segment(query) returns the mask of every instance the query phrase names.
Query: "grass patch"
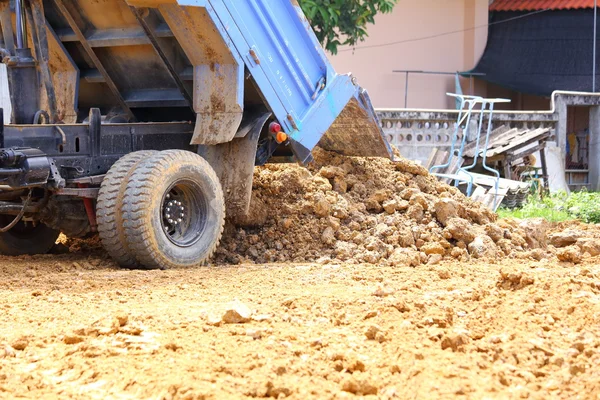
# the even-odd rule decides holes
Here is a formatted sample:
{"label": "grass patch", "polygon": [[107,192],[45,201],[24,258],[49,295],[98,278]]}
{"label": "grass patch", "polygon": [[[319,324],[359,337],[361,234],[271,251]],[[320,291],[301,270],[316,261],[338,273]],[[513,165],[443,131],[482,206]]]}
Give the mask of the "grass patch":
{"label": "grass patch", "polygon": [[600,223],[600,193],[583,191],[581,192],[575,192],[568,195],[564,192],[545,196],[541,199],[536,196],[531,196],[525,206],[521,208],[512,210],[501,207],[498,211],[500,218],[517,218],[521,219],[532,218],[544,218],[551,222],[559,222],[569,220],[580,220],[587,223]]}

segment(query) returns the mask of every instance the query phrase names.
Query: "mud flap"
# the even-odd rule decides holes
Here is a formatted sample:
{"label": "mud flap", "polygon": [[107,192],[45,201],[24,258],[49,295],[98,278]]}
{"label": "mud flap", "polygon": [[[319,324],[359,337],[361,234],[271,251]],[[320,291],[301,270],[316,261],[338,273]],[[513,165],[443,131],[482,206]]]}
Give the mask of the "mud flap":
{"label": "mud flap", "polygon": [[235,223],[240,218],[247,215],[249,211],[257,147],[261,132],[266,122],[271,116],[271,112],[264,112],[255,114],[243,120],[236,136],[231,142],[212,146],[199,146],[198,154],[207,160],[213,168],[220,179],[225,198],[227,218]]}

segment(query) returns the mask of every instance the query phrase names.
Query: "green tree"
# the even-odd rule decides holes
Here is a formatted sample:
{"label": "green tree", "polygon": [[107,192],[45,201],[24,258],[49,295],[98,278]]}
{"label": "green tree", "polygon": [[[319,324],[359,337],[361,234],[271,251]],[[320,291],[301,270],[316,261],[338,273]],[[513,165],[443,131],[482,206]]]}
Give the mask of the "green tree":
{"label": "green tree", "polygon": [[339,46],[347,45],[352,46],[364,40],[367,36],[367,26],[374,23],[374,17],[379,13],[390,13],[398,0],[299,0],[300,5],[311,23],[319,40],[330,53],[336,54]]}

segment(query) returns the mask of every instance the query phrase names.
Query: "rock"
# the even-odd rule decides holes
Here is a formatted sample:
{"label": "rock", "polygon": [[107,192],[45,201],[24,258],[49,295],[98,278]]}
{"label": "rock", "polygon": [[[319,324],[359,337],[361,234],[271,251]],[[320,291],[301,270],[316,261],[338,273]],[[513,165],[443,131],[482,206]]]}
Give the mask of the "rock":
{"label": "rock", "polygon": [[16,353],[15,349],[11,346],[7,344],[3,344],[5,345],[0,346],[0,358],[9,358],[16,357]]}
{"label": "rock", "polygon": [[376,213],[380,213],[383,209],[382,205],[374,198],[370,196],[365,202],[366,209],[371,212]]}
{"label": "rock", "polygon": [[452,276],[451,275],[450,271],[446,268],[438,270],[438,277],[441,279],[448,279]]}
{"label": "rock", "polygon": [[16,350],[19,351],[23,351],[27,347],[29,343],[29,339],[25,337],[22,337],[16,340],[11,343],[11,347]]}
{"label": "rock", "polygon": [[386,340],[385,333],[379,326],[375,325],[370,325],[365,332],[365,336],[366,336],[368,340],[373,340],[377,341],[381,343],[385,341]]}
{"label": "rock", "polygon": [[341,261],[345,261],[352,258],[358,246],[356,244],[338,240],[335,244],[334,249],[336,257]]}
{"label": "rock", "polygon": [[342,177],[346,175],[346,173],[342,168],[334,166],[323,166],[319,172],[320,175],[328,179],[333,179],[337,177]]}
{"label": "rock", "polygon": [[420,193],[415,193],[409,200],[409,204],[412,205],[419,204],[424,210],[428,210],[429,208],[429,202],[427,196],[423,193],[418,192]]}
{"label": "rock", "polygon": [[394,214],[396,211],[398,206],[398,202],[394,199],[392,200],[390,200],[383,203],[383,207],[386,213],[390,214]]}
{"label": "rock", "polygon": [[582,253],[589,253],[593,257],[600,256],[600,239],[584,238],[586,239],[579,239],[577,242],[577,246],[581,249]]}
{"label": "rock", "polygon": [[391,295],[395,293],[395,290],[392,288],[383,286],[379,286],[373,293],[373,296],[380,297],[386,297]]}
{"label": "rock", "polygon": [[327,227],[323,232],[321,239],[322,242],[328,245],[332,245],[336,241],[335,234],[334,230],[330,227]]}
{"label": "rock", "polygon": [[437,265],[441,263],[443,259],[443,256],[439,254],[433,254],[429,256],[427,261],[427,265]]}
{"label": "rock", "polygon": [[404,313],[405,312],[409,312],[410,308],[404,299],[393,299],[395,300],[391,301],[391,306],[395,308],[400,312]]}
{"label": "rock", "polygon": [[549,225],[546,219],[542,218],[535,218],[522,221],[518,226],[523,229],[526,235],[525,239],[530,249],[541,248],[545,248],[547,245],[547,232]]}
{"label": "rock", "polygon": [[501,227],[494,223],[490,223],[485,226],[485,232],[494,242],[498,242],[504,238],[504,231]]}
{"label": "rock", "polygon": [[333,190],[341,194],[342,194],[346,193],[348,189],[348,185],[344,178],[342,177],[335,177],[333,180]]}
{"label": "rock", "polygon": [[476,235],[471,224],[467,220],[460,218],[451,218],[448,222],[444,232],[446,232],[451,236],[449,237],[456,240],[465,242],[467,244],[471,243],[475,238]]}
{"label": "rock", "polygon": [[246,336],[252,337],[254,340],[258,340],[262,338],[267,332],[267,330],[263,328],[251,328],[246,330]]}
{"label": "rock", "polygon": [[441,346],[442,350],[451,349],[455,352],[462,350],[464,346],[470,342],[470,338],[465,332],[455,331],[456,332],[451,332],[443,336],[441,340]]}
{"label": "rock", "polygon": [[421,264],[420,258],[420,254],[412,249],[398,248],[391,255],[388,260],[391,266],[417,266]]}
{"label": "rock", "polygon": [[419,204],[414,204],[409,207],[406,213],[407,216],[412,219],[417,223],[421,223],[424,217],[424,208]]}
{"label": "rock", "polygon": [[129,320],[129,316],[126,314],[117,314],[116,317],[120,327],[121,327],[125,326],[128,322]]}
{"label": "rock", "polygon": [[63,342],[68,345],[71,345],[83,342],[84,340],[84,338],[80,336],[76,335],[65,335],[63,339]]}
{"label": "rock", "polygon": [[435,214],[439,222],[444,226],[446,226],[449,220],[453,218],[458,218],[458,204],[454,199],[445,198],[438,201],[434,203]]}
{"label": "rock", "polygon": [[354,394],[360,396],[377,395],[378,391],[377,385],[376,386],[365,379],[359,379],[355,376],[351,376],[343,380],[341,387],[342,391]]}
{"label": "rock", "polygon": [[398,243],[400,247],[404,247],[406,248],[415,245],[415,239],[413,233],[408,229],[402,229],[398,231]]}
{"label": "rock", "polygon": [[397,211],[405,211],[409,208],[410,204],[407,200],[402,200],[398,202],[396,207]]}
{"label": "rock", "polygon": [[252,311],[244,304],[238,301],[236,301],[229,304],[221,318],[221,321],[226,324],[236,324],[245,323],[250,321],[252,316]]}
{"label": "rock", "polygon": [[576,230],[565,230],[565,231],[553,233],[554,234],[549,235],[548,239],[550,244],[557,248],[566,247],[571,245],[576,244],[577,241],[585,236],[585,232]]}
{"label": "rock", "polygon": [[497,256],[497,248],[494,242],[489,236],[485,235],[478,235],[468,246],[468,250],[470,255],[475,258],[493,258]]}
{"label": "rock", "polygon": [[512,269],[504,269],[504,268],[500,270],[500,277],[497,283],[497,287],[507,290],[518,290],[531,285],[535,284],[535,279],[527,274],[521,271]]}
{"label": "rock", "polygon": [[374,311],[369,311],[364,317],[363,319],[365,320],[373,318],[379,315],[378,311],[376,311],[372,310]]}
{"label": "rock", "polygon": [[414,175],[427,176],[429,175],[429,171],[424,167],[414,162],[404,158],[400,158],[400,159],[395,161],[395,166],[396,170],[409,173]]}
{"label": "rock", "polygon": [[325,217],[329,216],[331,210],[331,206],[329,202],[328,201],[324,199],[320,199],[315,203],[314,208],[314,213],[319,216],[321,217]]}
{"label": "rock", "polygon": [[438,242],[430,242],[421,247],[420,250],[426,254],[429,255],[437,254],[438,255],[444,255],[445,253],[445,248]]}
{"label": "rock", "polygon": [[576,264],[581,263],[583,259],[581,250],[578,246],[569,246],[564,248],[558,249],[556,255],[559,260],[565,262],[570,262]]}

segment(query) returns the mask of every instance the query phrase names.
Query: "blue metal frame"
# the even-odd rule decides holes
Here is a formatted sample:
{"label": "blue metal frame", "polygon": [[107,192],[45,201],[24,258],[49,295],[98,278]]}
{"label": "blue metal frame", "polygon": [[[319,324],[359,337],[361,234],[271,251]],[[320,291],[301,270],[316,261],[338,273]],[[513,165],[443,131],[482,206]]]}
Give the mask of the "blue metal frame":
{"label": "blue metal frame", "polygon": [[[448,96],[455,97],[460,105],[460,110],[456,127],[452,137],[450,155],[447,163],[430,167],[430,173],[435,176],[444,176],[444,174],[437,174],[432,171],[446,168],[450,166],[455,156],[459,159],[462,158],[470,126],[473,111],[477,105],[481,105],[479,112],[479,120],[477,126],[475,153],[473,161],[471,165],[465,167],[461,166],[458,170],[456,175],[451,178],[455,180],[456,187],[460,181],[467,182],[467,196],[471,196],[474,182],[474,177],[469,171],[473,169],[477,164],[481,152],[482,154],[482,165],[484,169],[492,173],[495,177],[494,211],[496,208],[498,199],[500,176],[499,171],[487,165],[487,154],[490,136],[492,129],[492,123],[495,103],[507,103],[511,101],[507,99],[488,99],[478,96],[472,96],[457,94],[447,93]],[[484,117],[486,110],[488,113],[488,121],[484,147],[480,148]],[[455,154],[456,143],[458,139],[458,134],[461,125],[466,119],[465,128],[458,153]],[[466,177],[460,176],[461,171]]]}

